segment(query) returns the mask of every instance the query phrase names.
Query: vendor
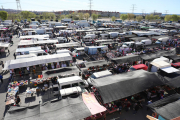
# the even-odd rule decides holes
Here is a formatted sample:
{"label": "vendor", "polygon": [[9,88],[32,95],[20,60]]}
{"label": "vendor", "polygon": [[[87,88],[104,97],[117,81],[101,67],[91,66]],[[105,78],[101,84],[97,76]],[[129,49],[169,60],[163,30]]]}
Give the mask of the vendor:
{"label": "vendor", "polygon": [[18,105],[20,101],[19,95],[18,97],[17,95],[16,104],[17,105]]}

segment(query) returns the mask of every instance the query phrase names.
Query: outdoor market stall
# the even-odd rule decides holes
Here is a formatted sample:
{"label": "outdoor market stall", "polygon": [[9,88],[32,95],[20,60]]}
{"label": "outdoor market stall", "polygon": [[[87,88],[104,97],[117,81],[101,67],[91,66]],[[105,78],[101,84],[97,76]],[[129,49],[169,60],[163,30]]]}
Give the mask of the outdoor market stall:
{"label": "outdoor market stall", "polygon": [[116,58],[113,58],[110,60],[116,64],[130,63],[136,61],[141,61],[141,59],[139,55],[127,55],[129,56],[125,56]]}
{"label": "outdoor market stall", "polygon": [[80,47],[80,44],[77,42],[72,42],[68,43],[56,44],[55,45],[57,49],[64,48],[78,47]]}
{"label": "outdoor market stall", "polygon": [[4,43],[0,42],[0,50],[1,52],[5,52],[6,48],[7,50],[10,45],[10,43]]}
{"label": "outdoor market stall", "polygon": [[171,120],[180,116],[180,109],[179,111],[180,105],[180,99],[179,101],[180,95],[178,94],[174,94],[165,98],[152,103],[153,104],[149,104],[148,107],[153,111],[159,115],[158,117],[160,117],[160,116],[165,119],[167,120]]}
{"label": "outdoor market stall", "polygon": [[4,68],[4,70],[6,70],[25,67],[36,65],[42,64],[55,62],[66,61],[71,61],[72,59],[71,55],[68,53],[63,53],[61,54],[50,55],[42,56],[34,57],[30,59],[28,58],[23,59],[13,60],[6,61]]}
{"label": "outdoor market stall", "polygon": [[[145,90],[156,86],[163,85],[163,83],[158,77],[155,73],[151,73],[143,70],[137,70],[139,71],[134,71],[116,75],[105,77],[93,80],[93,84],[99,93],[103,101],[103,103],[106,103],[118,100],[132,95],[136,94]],[[130,76],[132,77],[129,77]]]}

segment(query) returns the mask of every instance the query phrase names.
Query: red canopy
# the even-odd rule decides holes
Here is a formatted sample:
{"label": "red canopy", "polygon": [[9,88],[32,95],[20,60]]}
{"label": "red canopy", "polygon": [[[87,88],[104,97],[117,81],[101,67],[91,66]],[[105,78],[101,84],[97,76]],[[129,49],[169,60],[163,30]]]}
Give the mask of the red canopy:
{"label": "red canopy", "polygon": [[140,69],[147,70],[149,68],[144,64],[139,64],[132,67],[136,69],[136,70]]}

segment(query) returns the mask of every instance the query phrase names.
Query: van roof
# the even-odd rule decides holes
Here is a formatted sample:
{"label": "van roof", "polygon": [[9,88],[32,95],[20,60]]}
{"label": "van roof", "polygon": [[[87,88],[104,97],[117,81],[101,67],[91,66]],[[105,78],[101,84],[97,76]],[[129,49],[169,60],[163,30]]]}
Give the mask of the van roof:
{"label": "van roof", "polygon": [[60,53],[71,53],[71,51],[64,49],[66,50],[58,50],[55,52]]}
{"label": "van roof", "polygon": [[84,50],[84,47],[79,47],[81,48],[76,48],[76,50]]}
{"label": "van roof", "polygon": [[63,89],[60,90],[60,92],[61,96],[65,96],[75,93],[82,93],[82,89],[78,86],[79,87],[74,87]]}
{"label": "van roof", "polygon": [[107,70],[106,71],[96,72],[92,74],[97,78],[104,77],[102,76],[112,75],[112,73]]}
{"label": "van roof", "polygon": [[83,81],[79,76],[71,76],[73,77],[69,77],[58,79],[59,84],[64,85],[66,85],[68,83],[80,82],[84,82]]}
{"label": "van roof", "polygon": [[46,52],[43,50],[37,50],[35,51],[29,51],[29,53],[35,53],[42,52]]}

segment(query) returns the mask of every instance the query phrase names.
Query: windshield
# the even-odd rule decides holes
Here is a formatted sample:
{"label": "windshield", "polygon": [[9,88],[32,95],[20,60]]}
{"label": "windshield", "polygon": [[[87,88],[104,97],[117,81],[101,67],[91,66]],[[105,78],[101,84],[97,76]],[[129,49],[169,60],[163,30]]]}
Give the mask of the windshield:
{"label": "windshield", "polygon": [[122,44],[128,46],[128,44],[126,43],[124,43]]}
{"label": "windshield", "polygon": [[160,40],[158,40],[156,41],[161,43],[163,41]]}
{"label": "windshield", "polygon": [[96,78],[93,73],[90,77],[94,79],[96,79]]}

